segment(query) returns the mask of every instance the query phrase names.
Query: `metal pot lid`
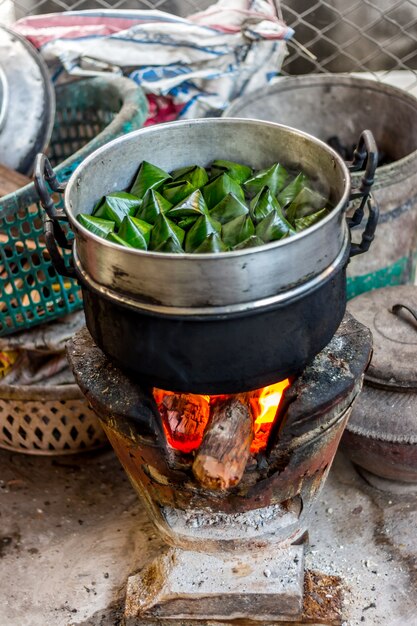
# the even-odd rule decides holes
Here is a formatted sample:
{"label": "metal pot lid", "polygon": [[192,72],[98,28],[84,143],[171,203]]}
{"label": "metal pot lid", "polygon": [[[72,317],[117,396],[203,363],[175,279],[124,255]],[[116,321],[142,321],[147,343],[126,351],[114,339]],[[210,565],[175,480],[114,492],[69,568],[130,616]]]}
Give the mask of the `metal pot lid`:
{"label": "metal pot lid", "polygon": [[417,286],[407,285],[379,289],[361,295],[348,302],[348,309],[357,320],[371,329],[373,336],[373,354],[371,362],[365,376],[365,381],[370,384],[388,389],[397,390],[417,389]]}
{"label": "metal pot lid", "polygon": [[34,47],[22,37],[0,25],[0,163],[24,174],[30,174],[36,154],[46,149],[52,133],[55,110],[55,96],[46,65]]}

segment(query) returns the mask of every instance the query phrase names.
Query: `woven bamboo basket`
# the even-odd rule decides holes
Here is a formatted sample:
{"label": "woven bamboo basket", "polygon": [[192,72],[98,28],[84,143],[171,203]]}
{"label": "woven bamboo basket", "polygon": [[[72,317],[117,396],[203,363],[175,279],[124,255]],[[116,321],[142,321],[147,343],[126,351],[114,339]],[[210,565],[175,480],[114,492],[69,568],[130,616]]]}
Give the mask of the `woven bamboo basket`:
{"label": "woven bamboo basket", "polygon": [[49,386],[38,385],[28,386],[0,385],[0,448],[32,455],[63,455],[91,451],[107,444],[107,439],[97,417],[88,404],[77,385],[76,384]]}

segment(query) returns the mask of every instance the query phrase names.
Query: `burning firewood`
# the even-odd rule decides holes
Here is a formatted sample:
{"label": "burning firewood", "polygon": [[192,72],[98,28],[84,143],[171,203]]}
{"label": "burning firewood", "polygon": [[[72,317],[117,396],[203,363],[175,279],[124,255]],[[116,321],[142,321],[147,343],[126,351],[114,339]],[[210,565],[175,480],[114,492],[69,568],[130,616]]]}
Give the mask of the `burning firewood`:
{"label": "burning firewood", "polygon": [[253,437],[252,416],[249,408],[245,401],[243,395],[238,398],[231,398],[219,404],[215,407],[210,421],[206,429],[202,443],[196,455],[193,465],[193,471],[194,475],[201,485],[211,490],[224,491],[238,484],[242,477],[250,454],[250,448]]}

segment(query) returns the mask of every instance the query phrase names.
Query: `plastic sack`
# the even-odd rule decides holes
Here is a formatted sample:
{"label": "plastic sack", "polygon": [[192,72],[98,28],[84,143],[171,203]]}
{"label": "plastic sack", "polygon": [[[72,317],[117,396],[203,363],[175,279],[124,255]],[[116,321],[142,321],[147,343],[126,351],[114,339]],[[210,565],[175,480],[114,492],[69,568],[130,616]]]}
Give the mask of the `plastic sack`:
{"label": "plastic sack", "polygon": [[141,85],[149,99],[151,114],[148,124],[180,118],[191,118],[220,115],[232,99],[265,86],[279,73],[286,51],[286,42],[294,33],[278,16],[273,0],[221,0],[205,11],[191,15],[186,19],[160,11],[78,11],[25,18],[16,23],[14,28],[29,39],[41,52],[51,69],[55,80],[62,79],[63,71],[72,76],[95,75],[99,72],[107,71],[125,74]]}

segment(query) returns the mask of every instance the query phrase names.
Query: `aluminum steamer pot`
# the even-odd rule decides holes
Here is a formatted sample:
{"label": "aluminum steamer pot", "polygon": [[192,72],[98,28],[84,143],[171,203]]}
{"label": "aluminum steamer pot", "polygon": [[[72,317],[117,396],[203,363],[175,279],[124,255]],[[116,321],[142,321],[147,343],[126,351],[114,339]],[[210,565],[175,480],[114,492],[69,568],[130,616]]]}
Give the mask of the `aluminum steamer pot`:
{"label": "aluminum steamer pot", "polygon": [[[35,183],[46,211],[45,222],[46,243],[57,271],[64,275],[77,276],[82,288],[87,325],[97,345],[124,368],[140,376],[143,382],[168,390],[211,394],[239,392],[261,387],[300,372],[330,340],[344,315],[346,303],[345,271],[349,257],[369,249],[377,221],[377,209],[368,196],[377,162],[376,144],[369,130],[362,133],[351,169],[360,169],[366,160],[366,167],[360,191],[351,196],[349,168],[339,156],[324,143],[306,134],[282,125],[246,119],[209,118],[163,124],[139,130],[111,142],[90,155],[73,173],[65,190],[65,210],[56,210],[47,190],[45,179],[54,191],[63,191],[45,157],[39,154],[35,176]],[[80,225],[76,219],[79,212],[90,212],[102,196],[116,190],[129,189],[142,161],[146,160],[168,171],[192,164],[204,166],[219,158],[245,163],[256,170],[280,161],[285,167],[304,170],[329,197],[334,209],[321,222],[290,238],[245,250],[215,254],[167,254],[126,248],[99,238]],[[68,220],[74,233],[73,266],[66,267],[57,246],[70,247],[59,220]],[[360,223],[366,207],[368,211],[367,225],[361,244],[351,244],[349,225]],[[357,209],[348,224],[345,213],[351,199],[356,199]]]}

